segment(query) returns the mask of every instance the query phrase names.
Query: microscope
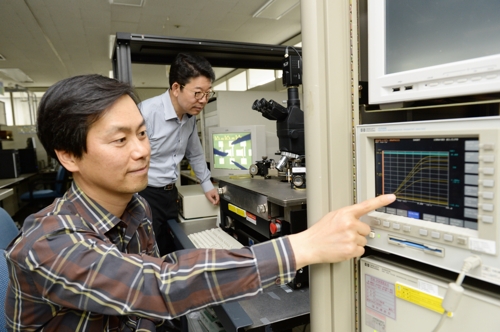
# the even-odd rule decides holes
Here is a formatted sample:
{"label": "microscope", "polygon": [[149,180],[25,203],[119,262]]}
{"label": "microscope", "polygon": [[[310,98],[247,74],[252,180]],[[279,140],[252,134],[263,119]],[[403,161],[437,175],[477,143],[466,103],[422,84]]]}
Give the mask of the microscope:
{"label": "microscope", "polygon": [[287,106],[286,108],[279,103],[273,100],[268,101],[263,98],[254,102],[251,108],[263,114],[261,115],[270,120],[276,121],[277,134],[279,142],[279,152],[280,158],[278,162],[272,159],[269,160],[265,157],[251,166],[249,170],[252,176],[257,175],[264,176],[265,178],[276,177],[291,183],[291,188],[306,188],[305,148],[304,127],[304,114],[300,107],[300,103],[298,87],[302,82],[302,60],[300,55],[288,55],[288,47],[283,62],[283,84],[287,89]]}

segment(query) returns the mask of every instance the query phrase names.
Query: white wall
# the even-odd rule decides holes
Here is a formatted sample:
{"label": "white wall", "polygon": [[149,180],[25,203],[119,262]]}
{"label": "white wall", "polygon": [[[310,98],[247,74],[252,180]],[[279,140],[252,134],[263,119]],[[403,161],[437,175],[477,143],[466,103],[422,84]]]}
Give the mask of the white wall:
{"label": "white wall", "polygon": [[[160,95],[166,92],[167,88],[163,88],[137,88],[135,89],[137,94],[141,101]],[[168,82],[165,83],[168,84]]]}

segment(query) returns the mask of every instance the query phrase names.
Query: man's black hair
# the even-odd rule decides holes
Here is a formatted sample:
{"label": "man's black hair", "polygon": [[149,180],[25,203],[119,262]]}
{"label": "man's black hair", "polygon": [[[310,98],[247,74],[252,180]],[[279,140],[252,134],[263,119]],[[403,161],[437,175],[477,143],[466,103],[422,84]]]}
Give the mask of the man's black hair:
{"label": "man's black hair", "polygon": [[49,156],[58,159],[54,150],[60,150],[72,153],[75,157],[80,158],[87,152],[86,140],[90,126],[100,118],[121,96],[129,95],[137,105],[139,101],[133,88],[127,83],[96,74],[76,76],[59,81],[48,89],[40,101],[37,118],[37,135]]}
{"label": "man's black hair", "polygon": [[176,82],[182,86],[188,84],[191,79],[201,76],[208,78],[211,82],[215,82],[215,74],[209,62],[204,58],[200,56],[192,54],[179,53],[176,57],[174,61],[171,65],[169,75],[169,80],[170,88]]}

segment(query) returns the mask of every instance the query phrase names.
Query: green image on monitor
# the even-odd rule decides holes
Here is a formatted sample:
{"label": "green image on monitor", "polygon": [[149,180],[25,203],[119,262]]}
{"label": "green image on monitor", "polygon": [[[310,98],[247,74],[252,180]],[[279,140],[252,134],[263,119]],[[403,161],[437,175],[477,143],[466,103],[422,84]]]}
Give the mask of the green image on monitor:
{"label": "green image on monitor", "polygon": [[212,135],[213,145],[214,163],[213,168],[218,169],[248,170],[252,163],[252,145],[251,134],[247,132],[229,132],[225,133],[215,133]]}

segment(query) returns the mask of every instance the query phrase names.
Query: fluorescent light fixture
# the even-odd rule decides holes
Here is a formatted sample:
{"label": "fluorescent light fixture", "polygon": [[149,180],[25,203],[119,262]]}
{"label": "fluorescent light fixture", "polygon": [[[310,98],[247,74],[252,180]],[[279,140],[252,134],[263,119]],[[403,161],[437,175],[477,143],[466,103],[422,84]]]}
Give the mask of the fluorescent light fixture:
{"label": "fluorescent light fixture", "polygon": [[110,0],[110,4],[123,5],[139,7],[142,7],[144,3],[144,0]]}
{"label": "fluorescent light fixture", "polygon": [[0,69],[0,72],[9,77],[13,80],[20,83],[34,83],[34,81],[20,69],[16,68],[3,68],[5,69]]}
{"label": "fluorescent light fixture", "polygon": [[265,4],[258,9],[253,15],[254,18],[259,17],[257,18],[262,18],[278,20],[296,7],[300,2],[300,0],[268,0]]}

